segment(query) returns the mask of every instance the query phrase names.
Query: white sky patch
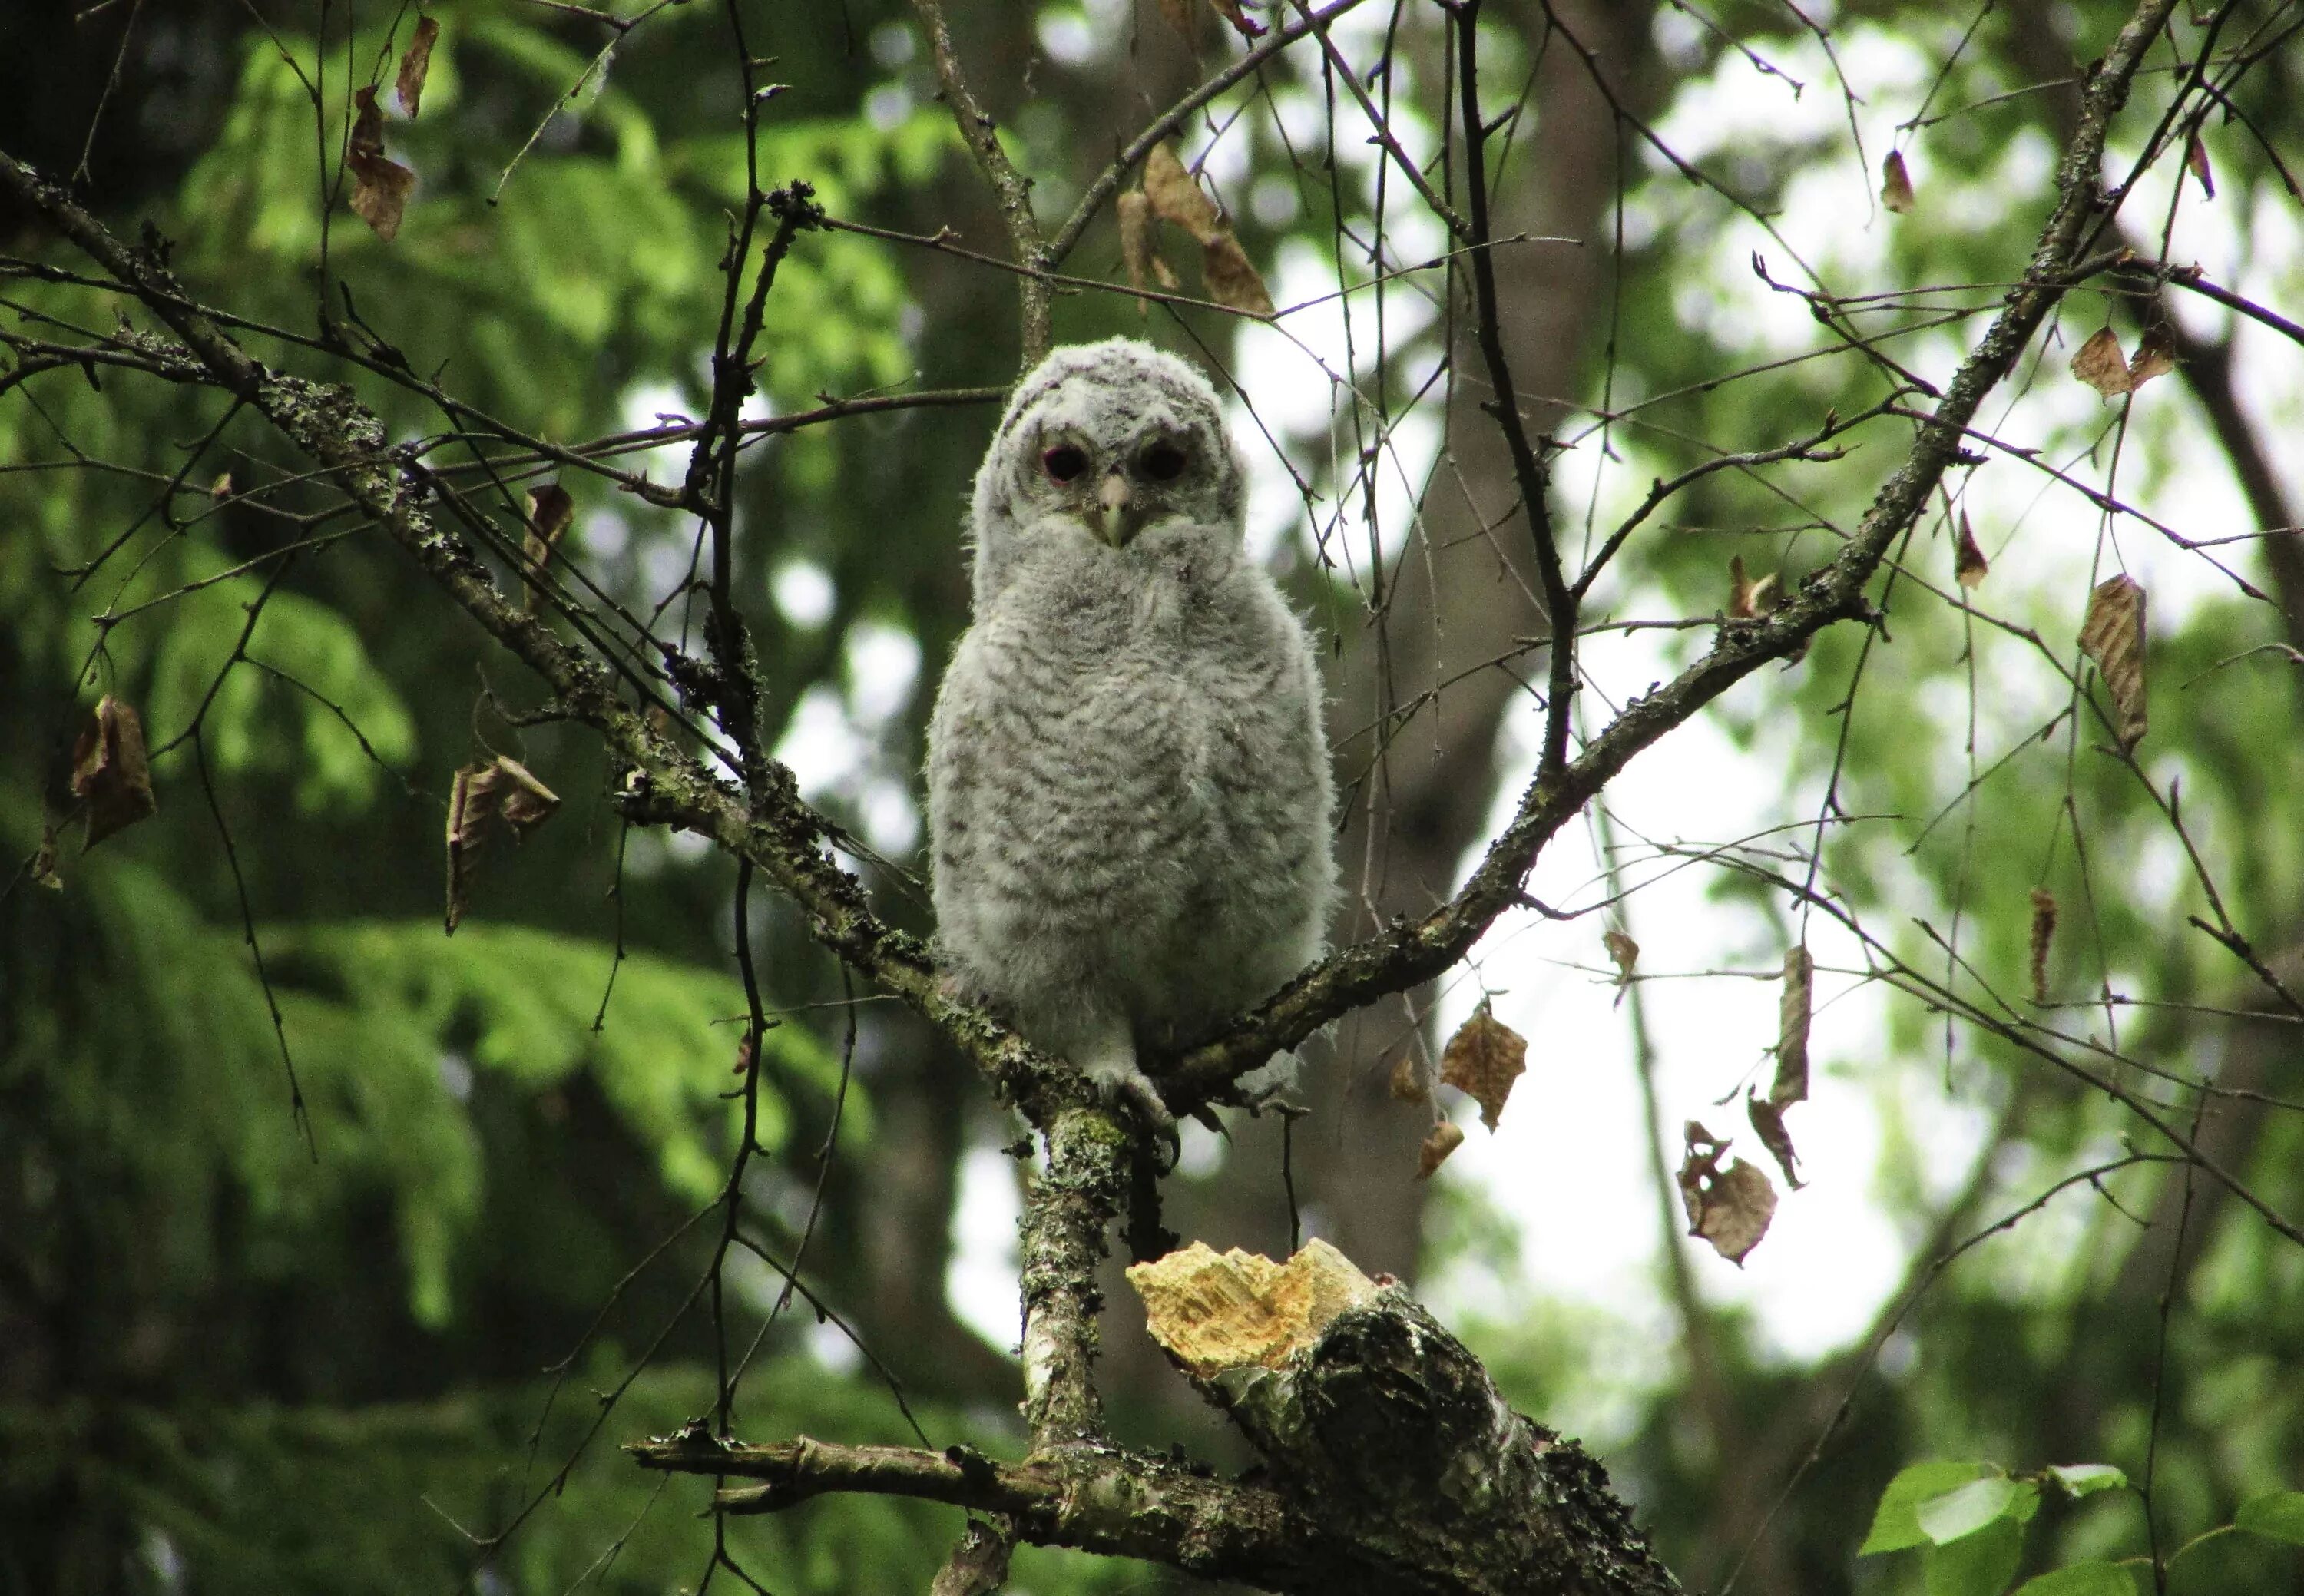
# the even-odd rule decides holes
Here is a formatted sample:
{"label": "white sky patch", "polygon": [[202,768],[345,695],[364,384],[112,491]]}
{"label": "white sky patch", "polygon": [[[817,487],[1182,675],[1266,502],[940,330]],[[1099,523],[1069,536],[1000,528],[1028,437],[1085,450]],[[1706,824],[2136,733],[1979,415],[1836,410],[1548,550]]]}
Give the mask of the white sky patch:
{"label": "white sky patch", "polygon": [[771,580],[771,598],[783,619],[800,630],[811,631],[822,625],[832,615],[837,595],[831,575],[819,564],[805,559],[793,559],[778,565]]}
{"label": "white sky patch", "polygon": [[955,1315],[997,1349],[1012,1349],[1019,1341],[1021,1328],[1018,1292],[1021,1265],[1016,1230],[1022,1211],[1015,1163],[997,1149],[979,1146],[962,1156],[953,1218],[953,1252],[946,1276],[946,1294]]}

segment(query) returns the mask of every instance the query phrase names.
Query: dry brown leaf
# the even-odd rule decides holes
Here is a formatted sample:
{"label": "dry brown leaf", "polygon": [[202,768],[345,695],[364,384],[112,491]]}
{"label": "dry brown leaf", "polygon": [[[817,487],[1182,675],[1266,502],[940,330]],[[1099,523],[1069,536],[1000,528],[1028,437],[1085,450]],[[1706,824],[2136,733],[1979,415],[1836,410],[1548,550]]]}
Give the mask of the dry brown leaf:
{"label": "dry brown leaf", "polygon": [[2036,887],[2031,890],[2031,916],[2029,932],[2029,971],[2032,997],[2034,1003],[2046,1004],[2048,1000],[2048,963],[2053,938],[2057,925],[2059,912],[2057,899],[2045,888]]}
{"label": "dry brown leaf", "polygon": [[2196,132],[2189,139],[2187,152],[2187,166],[2201,186],[2205,197],[2212,200],[2215,193],[2215,186],[2207,152]]}
{"label": "dry brown leaf", "polygon": [[1422,1069],[1413,1054],[1404,1053],[1396,1062],[1390,1074],[1388,1083],[1389,1093],[1394,1099],[1409,1102],[1425,1101],[1429,1095]]}
{"label": "dry brown leaf", "polygon": [[2108,326],[2099,329],[2084,343],[2070,362],[2072,373],[2107,399],[2128,394],[2133,383],[2114,331]]}
{"label": "dry brown leaf", "polygon": [[2152,378],[2175,370],[2177,366],[2173,338],[2164,326],[2154,325],[2144,333],[2129,364],[2130,388],[2132,393]]}
{"label": "dry brown leaf", "polygon": [[463,767],[454,774],[445,829],[448,876],[445,927],[452,935],[466,912],[476,853],[497,828],[507,831],[516,842],[552,815],[562,800],[518,761],[498,755],[487,763]]}
{"label": "dry brown leaf", "polygon": [[1464,1140],[1465,1133],[1451,1120],[1444,1118],[1436,1123],[1420,1146],[1419,1167],[1416,1179],[1427,1180]]}
{"label": "dry brown leaf", "polygon": [[395,93],[403,113],[412,119],[417,115],[433,49],[440,30],[438,22],[431,17],[419,17],[411,43],[400,61],[395,83]]}
{"label": "dry brown leaf", "polygon": [[1813,960],[1803,944],[1789,948],[1783,962],[1776,1069],[1768,1100],[1780,1108],[1807,1099],[1808,1079],[1808,1037],[1812,1008]]}
{"label": "dry brown leaf", "polygon": [[346,161],[354,179],[350,207],[387,243],[396,235],[414,181],[413,171],[387,158],[384,154],[383,114],[376,103],[374,88],[363,86],[354,93],[358,114],[347,140]]}
{"label": "dry brown leaf", "polygon": [[2115,731],[2123,751],[2132,751],[2148,728],[2145,666],[2146,593],[2139,584],[2122,573],[2105,580],[2093,590],[2079,640],[2082,651],[2095,662],[2113,700]]}
{"label": "dry brown leaf", "polygon": [[1604,931],[1604,946],[1618,970],[1616,1004],[1621,1005],[1624,992],[1629,989],[1640,952],[1639,944],[1627,934],[1620,930],[1611,929]]}
{"label": "dry brown leaf", "polygon": [[1723,1171],[1717,1162],[1730,1143],[1713,1137],[1698,1122],[1688,1121],[1685,1127],[1687,1152],[1678,1177],[1690,1226],[1690,1234],[1706,1240],[1724,1258],[1739,1264],[1764,1237],[1776,1205],[1775,1193],[1762,1170],[1739,1159]]}
{"label": "dry brown leaf", "polygon": [[1261,37],[1268,30],[1265,25],[1257,22],[1245,16],[1241,0],[1210,0],[1211,4],[1239,33],[1244,40],[1251,42]]}
{"label": "dry brown leaf", "polygon": [[1732,619],[1752,620],[1762,617],[1780,604],[1782,596],[1781,578],[1776,573],[1770,573],[1755,580],[1748,579],[1741,556],[1732,556],[1730,566],[1731,593],[1726,613]]}
{"label": "dry brown leaf", "polygon": [[1265,284],[1235,238],[1229,233],[1203,246],[1203,281],[1207,296],[1216,303],[1258,317],[1271,318],[1276,310]]}
{"label": "dry brown leaf", "polygon": [[1486,1000],[1450,1039],[1443,1054],[1440,1080],[1468,1093],[1480,1104],[1482,1121],[1493,1133],[1515,1081],[1524,1072],[1527,1043],[1518,1033],[1493,1018]]}
{"label": "dry brown leaf", "polygon": [[1150,151],[1145,161],[1143,190],[1156,215],[1182,227],[1204,245],[1227,233],[1220,213],[1176,155],[1171,144],[1163,141]]}
{"label": "dry brown leaf", "polygon": [[1971,590],[1978,587],[1988,573],[1989,565],[1976,539],[1967,514],[1963,510],[1959,516],[1955,573],[1958,585]]}
{"label": "dry brown leaf", "polygon": [[527,492],[527,528],[523,539],[523,556],[535,569],[534,580],[523,587],[522,606],[531,613],[538,607],[541,596],[541,579],[557,544],[572,520],[572,499],[565,488],[555,483],[538,486]]}
{"label": "dry brown leaf", "polygon": [[[1115,204],[1122,260],[1131,288],[1145,290],[1150,278],[1151,263],[1156,258],[1153,216],[1149,199],[1140,191],[1132,191],[1120,194]],[[1148,314],[1149,301],[1140,299],[1137,301],[1139,318]]]}
{"label": "dry brown leaf", "polygon": [[132,706],[107,693],[100,700],[77,737],[72,754],[71,791],[85,803],[84,850],[155,813],[157,807],[140,715]]}
{"label": "dry brown leaf", "polygon": [[1783,1108],[1749,1090],[1746,1098],[1749,1121],[1766,1149],[1775,1159],[1788,1184],[1794,1190],[1803,1185],[1797,1174],[1797,1156],[1784,1122]]}
{"label": "dry brown leaf", "polygon": [[[1275,308],[1264,283],[1215,205],[1166,142],[1152,149],[1145,161],[1143,190],[1154,216],[1184,228],[1203,248],[1203,287],[1210,301],[1258,316],[1271,316]],[[1151,259],[1156,272],[1158,257],[1154,251]]]}
{"label": "dry brown leaf", "polygon": [[1880,195],[1881,203],[1886,209],[1898,214],[1909,214],[1915,208],[1916,198],[1904,159],[1900,151],[1891,150],[1883,162],[1883,181]]}

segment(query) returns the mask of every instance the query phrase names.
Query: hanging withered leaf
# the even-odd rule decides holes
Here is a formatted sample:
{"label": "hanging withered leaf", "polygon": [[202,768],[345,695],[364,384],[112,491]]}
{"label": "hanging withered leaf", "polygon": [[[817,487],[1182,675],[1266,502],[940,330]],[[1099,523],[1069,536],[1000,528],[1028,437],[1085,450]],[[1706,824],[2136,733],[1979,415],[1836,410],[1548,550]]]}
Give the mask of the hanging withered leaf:
{"label": "hanging withered leaf", "polygon": [[1262,318],[1273,317],[1276,308],[1263,280],[1235,238],[1228,234],[1205,245],[1203,252],[1203,282],[1207,297],[1221,305]]}
{"label": "hanging withered leaf", "polygon": [[1958,520],[1958,539],[1956,552],[1955,575],[1958,585],[1971,591],[1978,587],[1988,573],[1989,564],[1975,538],[1967,512],[1961,511]]}
{"label": "hanging withered leaf", "polygon": [[2187,166],[2191,174],[2200,184],[2205,197],[2212,200],[2215,193],[2214,176],[2207,153],[2197,132],[2189,137],[2187,151]]}
{"label": "hanging withered leaf", "polygon": [[2125,574],[2110,577],[2093,590],[2079,639],[2081,650],[2095,662],[2113,698],[2114,728],[2123,751],[2131,751],[2146,733],[2148,726],[2145,667],[2146,593],[2139,584]]}
{"label": "hanging withered leaf", "polygon": [[1449,1040],[1443,1055],[1440,1081],[1468,1093],[1480,1104],[1482,1121],[1493,1133],[1514,1082],[1524,1071],[1527,1043],[1518,1033],[1493,1018],[1486,999]]}
{"label": "hanging withered leaf", "polygon": [[454,775],[445,830],[448,871],[445,929],[452,935],[466,911],[476,854],[497,828],[509,833],[516,842],[555,813],[562,800],[518,761],[498,755],[488,762],[462,767]]}
{"label": "hanging withered leaf", "polygon": [[2129,363],[2130,389],[2133,392],[2153,378],[2174,371],[2177,366],[2173,340],[2165,326],[2156,323],[2145,330]]}
{"label": "hanging withered leaf", "polygon": [[1465,1133],[1451,1120],[1444,1118],[1436,1122],[1420,1146],[1417,1180],[1427,1180],[1464,1140]]}
{"label": "hanging withered leaf", "polygon": [[1268,31],[1266,26],[1245,16],[1241,0],[1209,0],[1213,6],[1239,33],[1245,41],[1252,42]]}
{"label": "hanging withered leaf", "polygon": [[1783,961],[1776,1068],[1768,1099],[1780,1108],[1807,1099],[1808,1082],[1808,1041],[1812,1006],[1814,961],[1803,944],[1789,948]]}
{"label": "hanging withered leaf", "polygon": [[387,158],[384,153],[383,113],[377,104],[373,87],[363,86],[355,92],[357,114],[347,140],[346,161],[353,180],[350,206],[387,243],[396,235],[415,180],[413,171]]}
{"label": "hanging withered leaf", "polygon": [[[1122,260],[1131,287],[1143,292],[1148,285],[1154,263],[1157,259],[1154,218],[1149,199],[1141,191],[1131,191],[1120,195],[1115,203]],[[1149,301],[1140,299],[1136,302],[1140,318],[1148,315]]]}
{"label": "hanging withered leaf", "polygon": [[1617,968],[1615,1005],[1621,1006],[1625,992],[1630,989],[1640,951],[1639,944],[1627,934],[1618,930],[1611,929],[1604,931],[1604,946]]}
{"label": "hanging withered leaf", "polygon": [[1713,1137],[1698,1122],[1690,1121],[1685,1125],[1686,1153],[1678,1178],[1690,1224],[1690,1234],[1708,1242],[1723,1258],[1739,1265],[1765,1235],[1777,1203],[1776,1194],[1763,1171],[1739,1158],[1723,1171],[1717,1162],[1730,1143]]}
{"label": "hanging withered leaf", "polygon": [[1775,1159],[1789,1185],[1797,1191],[1802,1184],[1797,1174],[1798,1159],[1783,1118],[1783,1110],[1770,1100],[1748,1089],[1746,1099],[1748,1119],[1767,1150]]}
{"label": "hanging withered leaf", "polygon": [[108,693],[100,700],[77,737],[72,751],[69,789],[85,804],[84,851],[157,811],[140,715],[133,707]]}
{"label": "hanging withered leaf", "polygon": [[1407,1102],[1426,1101],[1430,1096],[1424,1069],[1413,1052],[1406,1052],[1395,1062],[1388,1079],[1388,1092],[1394,1099]]}
{"label": "hanging withered leaf", "polygon": [[557,544],[572,520],[572,499],[565,488],[555,483],[538,486],[527,491],[527,525],[523,539],[523,556],[535,568],[522,592],[523,607],[531,613],[538,607],[543,576]]}
{"label": "hanging withered leaf", "polygon": [[2074,355],[2070,364],[2072,373],[2108,400],[2129,393],[2132,384],[2127,363],[2113,329],[2107,325],[2090,336]]}
{"label": "hanging withered leaf", "polygon": [[2031,914],[2029,931],[2029,970],[2032,1001],[2044,1005],[2048,1002],[2048,964],[2053,938],[2057,924],[2059,912],[2057,899],[2046,888],[2035,887],[2030,891]]}
{"label": "hanging withered leaf", "polygon": [[1216,303],[1259,316],[1271,316],[1275,309],[1261,278],[1233,236],[1228,224],[1167,142],[1155,147],[1145,161],[1143,191],[1154,216],[1183,228],[1203,247],[1203,291]]}
{"label": "hanging withered leaf", "polygon": [[440,30],[438,21],[427,15],[419,19],[410,45],[401,59],[395,82],[395,95],[402,110],[411,120],[417,116],[433,49]]}
{"label": "hanging withered leaf", "polygon": [[1883,165],[1883,182],[1880,192],[1881,204],[1889,211],[1899,214],[1909,214],[1915,209],[1916,198],[1904,159],[1900,151],[1891,150],[1885,158]]}
{"label": "hanging withered leaf", "polygon": [[1732,556],[1730,564],[1731,592],[1726,613],[1731,619],[1759,620],[1782,602],[1782,582],[1778,573],[1770,573],[1754,580],[1748,579],[1741,556]]}

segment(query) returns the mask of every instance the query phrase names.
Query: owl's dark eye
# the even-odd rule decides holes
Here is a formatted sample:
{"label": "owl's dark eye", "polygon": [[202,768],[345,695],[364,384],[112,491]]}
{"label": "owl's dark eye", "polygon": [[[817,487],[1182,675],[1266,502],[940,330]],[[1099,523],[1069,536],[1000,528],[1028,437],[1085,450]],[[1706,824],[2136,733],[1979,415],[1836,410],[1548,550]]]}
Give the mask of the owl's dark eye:
{"label": "owl's dark eye", "polygon": [[1145,475],[1153,480],[1171,481],[1182,475],[1188,464],[1188,458],[1183,449],[1172,443],[1158,442],[1147,448],[1140,458],[1140,466]]}
{"label": "owl's dark eye", "polygon": [[1047,476],[1057,483],[1068,483],[1077,479],[1087,470],[1088,463],[1086,453],[1079,447],[1070,445],[1058,445],[1045,451],[1042,456],[1042,465]]}

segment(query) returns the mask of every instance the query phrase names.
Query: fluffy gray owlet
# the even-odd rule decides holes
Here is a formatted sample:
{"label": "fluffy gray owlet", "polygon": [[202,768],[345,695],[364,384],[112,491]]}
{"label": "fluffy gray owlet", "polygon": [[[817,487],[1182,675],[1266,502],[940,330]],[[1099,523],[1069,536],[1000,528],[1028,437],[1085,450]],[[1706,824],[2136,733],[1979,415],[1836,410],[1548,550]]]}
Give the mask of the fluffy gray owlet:
{"label": "fluffy gray owlet", "polygon": [[944,678],[930,726],[928,767],[934,901],[944,961],[967,990],[1007,1014],[1028,1040],[1080,1066],[1108,1094],[1129,1099],[1164,1132],[1172,1124],[1138,1060],[1153,1049],[1185,1045],[1272,991],[1319,953],[1334,882],[1329,829],[1334,798],[1314,652],[1303,626],[1243,548],[1244,474],[1210,386],[1183,361],[1131,338],[1057,349],[1016,390],[977,475],[973,495],[974,618]]}

